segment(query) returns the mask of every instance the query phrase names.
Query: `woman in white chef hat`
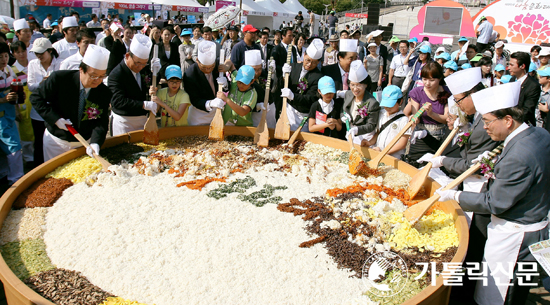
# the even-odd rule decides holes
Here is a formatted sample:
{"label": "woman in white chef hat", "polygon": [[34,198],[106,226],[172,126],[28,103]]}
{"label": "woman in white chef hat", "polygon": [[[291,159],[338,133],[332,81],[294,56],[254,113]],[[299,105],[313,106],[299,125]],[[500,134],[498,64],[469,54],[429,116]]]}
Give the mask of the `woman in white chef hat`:
{"label": "woman in white chef hat", "polygon": [[378,102],[367,89],[371,83],[370,77],[361,60],[355,60],[350,64],[349,79],[349,89],[346,93],[344,99],[342,120],[344,123],[349,120],[350,124],[350,129],[346,135],[347,139],[350,133],[354,139],[354,143],[361,145],[362,140],[370,141],[375,133],[378,122],[379,113],[381,108]]}

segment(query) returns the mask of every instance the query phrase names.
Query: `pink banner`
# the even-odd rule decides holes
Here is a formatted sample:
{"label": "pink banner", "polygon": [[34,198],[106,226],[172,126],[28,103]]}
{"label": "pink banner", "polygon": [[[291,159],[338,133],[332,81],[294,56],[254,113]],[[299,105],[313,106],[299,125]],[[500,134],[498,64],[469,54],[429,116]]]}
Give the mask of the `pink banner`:
{"label": "pink banner", "polygon": [[346,12],[345,17],[358,18],[368,18],[368,14],[351,13],[347,13]]}
{"label": "pink banner", "polygon": [[216,11],[217,11],[227,6],[236,6],[236,2],[230,1],[216,1]]}

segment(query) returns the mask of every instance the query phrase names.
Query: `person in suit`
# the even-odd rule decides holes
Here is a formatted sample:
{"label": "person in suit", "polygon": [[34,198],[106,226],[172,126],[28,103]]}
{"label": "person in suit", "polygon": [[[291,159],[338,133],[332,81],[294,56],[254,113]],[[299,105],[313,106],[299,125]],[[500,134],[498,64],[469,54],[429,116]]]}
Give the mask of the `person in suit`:
{"label": "person in suit", "polygon": [[[156,113],[158,107],[156,103],[147,100],[147,93],[149,89],[144,78],[140,72],[147,66],[152,45],[151,38],[141,34],[136,34],[133,39],[128,52],[126,53],[124,61],[114,68],[108,78],[108,85],[113,94],[111,99],[112,113],[112,130],[113,136],[127,133],[133,131],[143,129],[149,111]],[[151,61],[151,70],[157,73],[160,69],[160,60]]]}
{"label": "person in suit", "polygon": [[[163,28],[161,33],[161,42],[158,43],[158,59],[160,60],[161,68],[158,75],[159,79],[166,79],[165,72],[166,68],[171,65],[180,65],[180,56],[178,46],[176,43],[170,41],[172,36],[173,28],[170,26],[166,26],[168,27]],[[150,52],[150,58],[152,58],[154,52]]]}
{"label": "person in suit", "polygon": [[108,76],[112,70],[119,64],[124,60],[125,55],[128,51],[133,37],[134,36],[133,31],[129,25],[124,25],[123,37],[120,37],[120,31],[117,31],[117,34],[113,35],[115,38],[110,51],[111,50],[107,71]]}
{"label": "person in suit", "polygon": [[[264,31],[260,33],[260,41],[259,45],[261,53],[261,57],[264,62],[267,63],[267,62],[271,57],[274,46],[270,44],[268,44],[269,38],[269,33]],[[266,66],[263,70],[267,73],[267,64]]]}
{"label": "person in suit", "polygon": [[79,70],[67,70],[53,72],[31,95],[30,100],[34,108],[45,121],[46,129],[43,137],[44,149],[44,161],[49,160],[79,145],[78,141],[68,130],[67,125],[71,125],[86,139],[90,139],[90,146],[87,150],[88,155],[92,156],[92,153],[99,154],[100,148],[104,142],[108,130],[109,116],[109,103],[112,93],[102,81],[106,76],[106,72],[109,55],[109,51],[99,46],[90,45],[85,54]]}
{"label": "person in suit", "polygon": [[345,90],[345,95],[343,103],[342,118],[342,122],[350,121],[350,129],[345,135],[346,140],[351,133],[355,144],[361,145],[363,141],[367,142],[372,140],[378,124],[379,114],[381,109],[378,102],[367,89],[371,82],[370,77],[364,66],[360,60],[356,60],[351,63],[349,70],[349,74],[350,90]]}
{"label": "person in suit", "polygon": [[203,125],[209,125],[215,114],[215,108],[223,109],[225,105],[224,101],[216,97],[218,89],[216,82],[227,85],[227,79],[224,77],[215,78],[216,71],[225,72],[229,71],[228,66],[231,67],[231,61],[227,60],[223,65],[219,65],[216,55],[216,44],[212,41],[202,41],[197,48],[197,61],[193,64],[184,72],[183,81],[185,89],[189,96],[192,105],[189,107],[188,122],[190,126]]}
{"label": "person in suit", "polygon": [[[281,32],[282,38],[280,43],[273,48],[272,55],[275,61],[276,69],[276,74],[277,78],[281,79],[283,74],[282,69],[283,65],[286,63],[287,59],[288,46],[293,42],[294,34],[292,28],[286,27]],[[292,48],[291,59],[291,63],[297,62],[297,56],[295,48]]]}
{"label": "person in suit", "polygon": [[[529,126],[523,121],[523,108],[518,107],[519,93],[521,89],[521,82],[514,82],[486,89],[472,94],[472,99],[477,110],[481,115],[486,131],[494,141],[503,141],[502,153],[495,159],[493,168],[487,175],[491,176],[487,191],[480,193],[451,190],[446,191],[440,190],[435,191],[441,196],[440,201],[456,200],[463,209],[481,213],[491,214],[491,222],[488,227],[483,259],[490,271],[483,276],[488,281],[477,281],[474,297],[477,304],[524,304],[529,293],[530,287],[537,278],[518,274],[518,263],[532,263],[534,267],[523,267],[535,270],[529,272],[537,275],[537,263],[530,251],[529,246],[548,238],[548,221],[547,216],[549,211],[550,165],[547,161],[550,156],[550,134],[541,128]],[[476,161],[488,156],[488,151],[480,155]]]}
{"label": "person in suit", "polygon": [[[323,75],[317,66],[324,52],[324,45],[321,39],[314,39],[306,50],[303,63],[294,63],[291,65],[285,64],[282,69],[284,73],[290,73],[289,80],[289,88],[281,88],[281,95],[276,101],[276,107],[278,115],[282,109],[282,98],[287,98],[287,115],[291,130],[296,130],[299,126],[304,117],[308,117],[311,107],[318,99],[318,81]],[[301,130],[307,132],[310,126],[306,123]]]}
{"label": "person in suit", "polygon": [[334,98],[336,105],[343,105],[343,100],[349,87],[349,75],[351,63],[357,59],[357,40],[351,39],[340,39],[339,44],[338,63],[330,65],[323,66],[321,71],[323,75],[330,76],[334,81],[337,92]]}
{"label": "person in suit", "polygon": [[518,107],[523,109],[524,118],[524,122],[536,126],[535,110],[537,106],[540,95],[541,89],[540,85],[538,81],[528,76],[527,71],[531,62],[529,53],[524,52],[514,52],[510,57],[509,70],[510,74],[521,84],[521,90],[519,94]]}

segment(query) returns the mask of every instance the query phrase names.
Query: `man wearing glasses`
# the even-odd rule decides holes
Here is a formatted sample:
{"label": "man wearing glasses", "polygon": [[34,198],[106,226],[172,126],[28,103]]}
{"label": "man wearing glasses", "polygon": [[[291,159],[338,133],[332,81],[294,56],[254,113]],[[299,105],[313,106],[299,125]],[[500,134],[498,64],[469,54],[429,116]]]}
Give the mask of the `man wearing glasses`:
{"label": "man wearing glasses", "polygon": [[41,117],[45,120],[46,130],[43,137],[44,162],[74,148],[81,145],[68,130],[67,125],[71,125],[86,139],[91,143],[86,152],[92,157],[92,152],[98,154],[107,134],[109,118],[109,103],[111,96],[111,91],[102,82],[106,75],[106,71],[109,55],[109,50],[91,44],[88,48],[81,64],[79,70],[71,70],[55,71],[32,93],[30,100],[33,106]]}
{"label": "man wearing glasses", "polygon": [[[112,93],[111,105],[112,107],[112,134],[115,136],[137,130],[142,130],[147,119],[147,114],[151,111],[155,115],[158,107],[155,102],[146,100],[148,89],[150,95],[154,95],[155,91],[147,87],[145,79],[140,73],[147,65],[152,46],[152,42],[150,38],[141,34],[136,34],[133,39],[124,60],[109,73],[108,86]],[[157,59],[152,62],[152,70],[160,71],[160,61]]]}

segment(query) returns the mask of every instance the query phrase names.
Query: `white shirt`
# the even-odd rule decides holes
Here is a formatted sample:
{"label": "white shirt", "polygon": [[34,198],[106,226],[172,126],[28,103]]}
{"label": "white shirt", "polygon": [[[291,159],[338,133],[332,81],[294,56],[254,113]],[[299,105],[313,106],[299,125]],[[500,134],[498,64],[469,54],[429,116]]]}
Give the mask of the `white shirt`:
{"label": "white shirt", "polygon": [[509,142],[516,136],[523,131],[529,128],[529,127],[526,123],[522,123],[519,127],[507,136],[503,144],[504,146],[505,148]]}
{"label": "white shirt", "polygon": [[79,50],[79,49],[76,42],[72,43],[69,43],[65,38],[53,44],[53,48],[57,51],[59,55],[58,60],[62,61],[72,55],[76,54]]}
{"label": "white shirt", "polygon": [[[375,146],[383,150],[394,138],[407,124],[409,119],[405,116],[396,120],[386,127],[382,132],[378,134],[377,141]],[[381,109],[378,123],[377,127],[377,131],[388,121],[398,114],[403,114],[403,112],[399,111],[391,115],[389,115],[385,109]],[[394,153],[390,155],[400,160],[401,155],[404,154],[406,149],[405,148]],[[411,129],[408,129],[405,135],[411,135]]]}
{"label": "white shirt", "polygon": [[95,22],[92,20],[90,21],[85,25],[89,28],[94,27],[101,27],[101,22],[97,21]]}
{"label": "white shirt", "polygon": [[33,45],[34,44],[30,44],[28,48],[27,46],[27,57],[28,61],[30,61],[36,59],[37,59],[37,58],[33,51],[32,53],[30,50],[32,49]]}
{"label": "white shirt", "polygon": [[411,67],[410,68],[407,63],[405,66],[404,62],[406,58],[407,57],[400,54],[395,56],[394,56],[392,60],[389,68],[394,70],[394,76],[399,77],[406,77]]}
{"label": "white shirt", "polygon": [[483,22],[477,30],[481,33],[480,34],[477,40],[478,43],[486,44],[489,42],[493,32],[493,25],[488,21],[483,21]]}
{"label": "white shirt", "polygon": [[99,32],[101,33],[97,34],[95,42],[96,45],[98,45],[99,41],[104,37],[106,37],[106,34],[103,32]]}
{"label": "white shirt", "polygon": [[492,69],[494,69],[497,64],[501,64],[505,67],[507,66],[507,62],[506,58],[503,54],[499,57],[496,53],[493,57],[492,61],[493,63]]}
{"label": "white shirt", "polygon": [[71,56],[70,56],[61,62],[60,66],[60,70],[79,70],[79,67],[83,59],[83,56],[79,53],[81,52],[77,52],[77,53]]}
{"label": "white shirt", "polygon": [[[29,62],[28,67],[28,75],[27,73],[28,80],[27,82],[28,88],[31,92],[37,89],[45,76],[49,76],[53,71],[58,71],[61,61],[54,57],[52,57],[52,61],[50,65],[46,71],[38,59],[34,59]],[[39,121],[44,121],[36,111],[33,106],[30,115],[31,119]]]}
{"label": "white shirt", "polygon": [[518,81],[516,82],[519,82],[523,84],[523,83],[526,79],[528,75],[527,74],[523,74],[525,75],[520,78],[516,80]]}
{"label": "white shirt", "polygon": [[43,27],[48,29],[51,28],[51,22],[47,17],[43,22]]}

